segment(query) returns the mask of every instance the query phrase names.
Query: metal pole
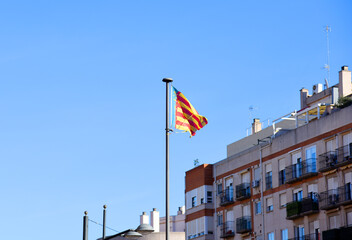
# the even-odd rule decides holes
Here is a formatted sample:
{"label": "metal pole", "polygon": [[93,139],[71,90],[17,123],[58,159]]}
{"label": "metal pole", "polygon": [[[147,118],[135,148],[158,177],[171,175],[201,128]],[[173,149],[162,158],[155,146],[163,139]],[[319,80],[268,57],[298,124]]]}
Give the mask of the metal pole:
{"label": "metal pole", "polygon": [[166,132],[166,240],[169,240],[169,230],[170,232],[169,223],[170,219],[169,214],[169,131],[170,133],[169,124],[169,107],[168,109],[169,103],[169,83],[173,81],[171,78],[164,78],[162,81],[166,83],[166,126],[165,130]]}
{"label": "metal pole", "polygon": [[103,225],[102,240],[106,239],[105,238],[105,234],[106,224],[106,205],[104,205],[103,208]]}
{"label": "metal pole", "polygon": [[88,212],[86,211],[84,212],[85,216],[83,218],[83,240],[88,240],[88,215],[87,217]]}
{"label": "metal pole", "polygon": [[261,239],[265,239],[265,222],[264,215],[265,211],[263,195],[263,183],[264,185],[263,176],[263,172],[262,155],[262,145],[261,147],[259,140],[258,143],[260,147],[260,164],[261,176],[261,180],[260,184],[261,188],[261,203],[262,219],[262,230],[263,238]]}

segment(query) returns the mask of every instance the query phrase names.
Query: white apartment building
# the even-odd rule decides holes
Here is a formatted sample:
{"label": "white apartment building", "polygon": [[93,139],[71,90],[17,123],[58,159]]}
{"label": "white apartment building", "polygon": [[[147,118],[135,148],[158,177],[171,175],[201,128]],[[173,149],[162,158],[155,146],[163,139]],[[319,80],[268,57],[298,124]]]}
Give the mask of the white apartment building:
{"label": "white apartment building", "polygon": [[[322,84],[315,84],[311,95],[307,89],[300,89],[300,110],[291,112],[273,121],[272,125],[263,129],[259,119],[253,119],[252,134],[227,146],[227,158],[212,164],[204,164],[186,172],[185,188],[186,212],[186,239],[210,239],[215,240],[226,239],[237,240],[241,239],[282,240],[309,240],[352,239],[352,106],[347,106],[352,94],[351,72],[344,65],[339,73],[339,83],[324,89]],[[345,99],[345,104],[338,104],[338,99]]]}

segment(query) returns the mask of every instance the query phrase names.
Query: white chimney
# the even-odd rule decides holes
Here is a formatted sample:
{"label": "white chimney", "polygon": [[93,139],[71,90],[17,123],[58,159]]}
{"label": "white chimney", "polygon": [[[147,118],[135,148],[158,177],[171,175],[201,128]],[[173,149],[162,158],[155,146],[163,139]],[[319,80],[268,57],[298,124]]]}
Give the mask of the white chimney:
{"label": "white chimney", "polygon": [[179,207],[177,214],[177,215],[181,215],[185,213],[185,206],[181,206],[183,207]]}
{"label": "white chimney", "polygon": [[348,95],[352,94],[352,90],[351,75],[351,71],[348,71],[348,66],[342,66],[341,70],[339,73],[339,96],[340,98]]}
{"label": "white chimney", "polygon": [[149,224],[149,217],[146,212],[143,212],[141,216],[140,214],[140,224]]}
{"label": "white chimney", "polygon": [[252,129],[252,134],[254,134],[262,130],[262,125],[259,119],[255,118],[254,120],[253,118]]}
{"label": "white chimney", "polygon": [[151,225],[154,229],[154,232],[160,232],[160,215],[156,208],[153,208],[153,211],[150,212],[151,218]]}

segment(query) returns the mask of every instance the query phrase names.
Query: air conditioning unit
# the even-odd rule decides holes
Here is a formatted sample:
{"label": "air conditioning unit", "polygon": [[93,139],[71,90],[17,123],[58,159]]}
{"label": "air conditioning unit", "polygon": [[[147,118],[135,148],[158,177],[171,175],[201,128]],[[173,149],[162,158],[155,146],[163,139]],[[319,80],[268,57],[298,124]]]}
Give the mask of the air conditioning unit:
{"label": "air conditioning unit", "polygon": [[259,186],[260,180],[256,180],[252,181],[252,188],[260,187]]}
{"label": "air conditioning unit", "polygon": [[318,93],[322,91],[323,91],[323,85],[320,83],[318,84],[313,85],[313,95]]}

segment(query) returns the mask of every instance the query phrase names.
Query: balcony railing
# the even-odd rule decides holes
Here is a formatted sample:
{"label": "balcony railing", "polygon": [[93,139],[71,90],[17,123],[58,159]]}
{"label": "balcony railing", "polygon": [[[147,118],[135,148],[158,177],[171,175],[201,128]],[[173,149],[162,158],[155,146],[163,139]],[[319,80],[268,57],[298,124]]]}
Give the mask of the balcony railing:
{"label": "balcony railing", "polygon": [[319,171],[322,172],[330,170],[334,168],[337,162],[337,155],[336,151],[331,151],[323,154],[319,155]]}
{"label": "balcony railing", "polygon": [[316,158],[312,158],[289,166],[285,168],[286,176],[286,182],[284,183],[292,183],[296,181],[302,180],[302,179],[317,175],[318,174],[316,170]]}
{"label": "balcony railing", "polygon": [[350,239],[350,238],[352,235],[352,226],[345,226],[347,227],[343,227],[334,229],[327,230],[322,232],[322,239],[325,240],[339,240]]}
{"label": "balcony railing", "polygon": [[251,221],[251,216],[242,216],[244,217],[237,218],[236,221],[236,233],[243,233],[250,232],[252,230]]}
{"label": "balcony railing", "polygon": [[350,145],[346,145],[339,148],[334,151],[327,152],[323,154],[319,155],[319,171],[323,172],[326,171],[345,165],[352,163],[352,143],[348,144]]}
{"label": "balcony railing", "polygon": [[221,229],[221,233],[220,237],[222,238],[233,237],[235,235],[234,222],[235,221],[228,221],[223,223]]}
{"label": "balcony railing", "polygon": [[293,219],[307,215],[319,212],[319,206],[317,194],[312,194],[310,197],[304,198],[300,201],[294,201],[289,203],[288,202],[286,207],[287,215],[286,219],[292,220]]}
{"label": "balcony railing", "polygon": [[325,210],[337,207],[341,205],[352,203],[352,194],[351,183],[348,183],[343,186],[336,189],[329,190],[321,193],[319,195],[320,209]]}
{"label": "balcony railing", "polygon": [[319,235],[319,233],[312,233],[314,234],[303,235],[305,236],[300,236],[288,239],[291,240],[319,240],[321,239]]}
{"label": "balcony railing", "polygon": [[236,200],[241,200],[249,198],[251,196],[250,189],[250,183],[241,183],[243,184],[236,185]]}
{"label": "balcony railing", "polygon": [[220,204],[221,206],[225,206],[233,203],[234,201],[233,192],[233,188],[231,187],[229,188],[228,188],[220,193]]}

